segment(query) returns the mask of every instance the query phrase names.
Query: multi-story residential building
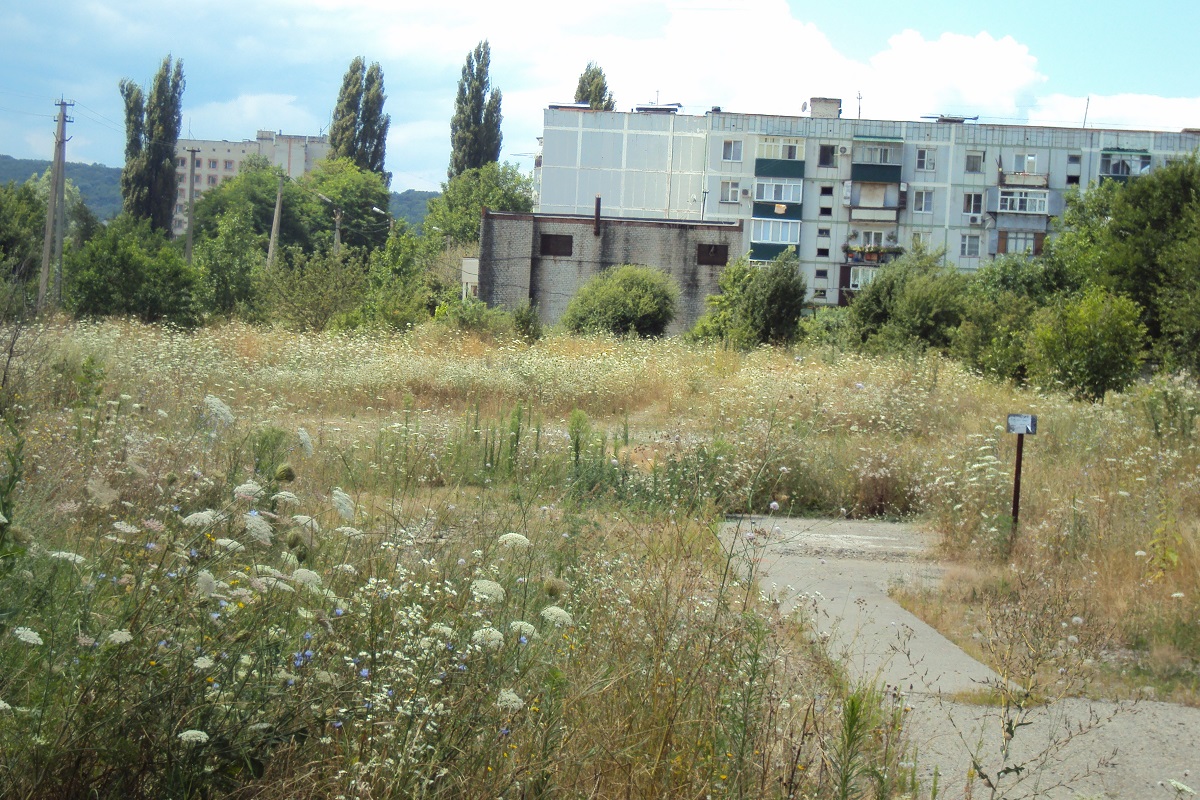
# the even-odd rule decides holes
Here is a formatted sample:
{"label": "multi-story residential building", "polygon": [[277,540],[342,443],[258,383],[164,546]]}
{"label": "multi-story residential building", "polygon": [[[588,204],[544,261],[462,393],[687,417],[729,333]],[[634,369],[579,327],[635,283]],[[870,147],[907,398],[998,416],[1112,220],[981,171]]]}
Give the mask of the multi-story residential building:
{"label": "multi-story residential building", "polygon": [[[328,136],[287,135],[260,129],[255,140],[231,141],[180,139],[176,147],[177,198],[172,229],[177,237],[187,232],[188,202],[197,198],[204,192],[237,175],[245,158],[254,155],[266,157],[272,164],[283,169],[287,177],[294,178],[313,170],[318,162],[327,157],[329,150]],[[191,169],[188,162],[189,158],[195,158],[195,168],[192,187],[189,192],[188,180]]]}
{"label": "multi-story residential building", "polygon": [[573,106],[552,106],[546,111],[541,152],[534,168],[540,214],[587,214],[599,195],[607,215],[701,222],[744,222],[743,250],[755,261],[769,260],[790,247],[795,247],[814,302],[843,303],[874,276],[877,267],[913,246],[944,250],[946,262],[971,271],[1000,253],[1040,253],[1054,216],[1062,212],[1066,190],[1102,179],[1127,180],[1197,150],[1200,131],[1171,132],[978,124],[957,116],[925,121],[890,121],[841,118],[841,100],[814,97],[808,117],[728,113],[716,108],[701,116],[680,114],[677,106],[643,106],[631,112],[596,112]]}

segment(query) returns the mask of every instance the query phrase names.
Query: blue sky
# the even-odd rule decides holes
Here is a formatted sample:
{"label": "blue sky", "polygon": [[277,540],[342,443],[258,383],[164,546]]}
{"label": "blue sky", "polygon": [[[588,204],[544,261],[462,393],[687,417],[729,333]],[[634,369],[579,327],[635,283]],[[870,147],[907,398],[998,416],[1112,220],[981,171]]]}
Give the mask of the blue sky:
{"label": "blue sky", "polygon": [[396,189],[436,190],[445,178],[453,97],[465,55],[481,38],[491,40],[493,84],[504,92],[503,157],[529,170],[547,103],[571,100],[578,75],[590,59],[602,65],[621,109],[646,101],[679,102],[692,114],[718,105],[729,111],[795,114],[810,96],[841,97],[847,116],[855,116],[861,91],[863,118],[910,119],[937,113],[980,115],[982,121],[1078,126],[1102,126],[1174,130],[1200,126],[1200,56],[1197,49],[1200,3],[1156,0],[1133,4],[1106,1],[975,4],[960,0],[820,2],[773,0],[611,0],[599,3],[532,3],[462,0],[440,4],[407,0],[196,0],[188,5],[112,0],[0,0],[0,153],[25,158],[49,158],[53,148],[53,102],[61,96],[73,101],[68,159],[120,166],[123,158],[123,112],[116,84],[123,76],[147,84],[167,52],[185,62],[184,137],[241,140],[261,129],[313,135],[326,129],[345,67],[356,54],[382,65],[392,122],[386,159]]}

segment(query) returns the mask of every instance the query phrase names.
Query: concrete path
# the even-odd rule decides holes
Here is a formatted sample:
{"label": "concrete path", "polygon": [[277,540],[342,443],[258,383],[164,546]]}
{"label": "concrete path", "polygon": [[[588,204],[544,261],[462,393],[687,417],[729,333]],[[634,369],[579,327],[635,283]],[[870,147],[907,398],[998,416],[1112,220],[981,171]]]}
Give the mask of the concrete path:
{"label": "concrete path", "polygon": [[838,520],[745,518],[729,521],[724,530],[726,542],[738,541],[737,552],[756,562],[761,589],[779,598],[786,610],[802,604],[813,616],[818,634],[827,640],[830,653],[844,662],[851,678],[894,688],[903,694],[910,710],[905,729],[917,755],[918,772],[927,791],[936,767],[939,777],[939,797],[1142,798],[1188,796],[1171,786],[1172,779],[1200,792],[1200,710],[1152,702],[1125,704],[1071,699],[1037,711],[1013,743],[1014,759],[1030,765],[1020,781],[1007,780],[1008,790],[993,796],[982,783],[968,779],[973,753],[985,768],[997,769],[1002,738],[998,709],[952,702],[951,695],[996,685],[999,676],[889,598],[889,588],[902,584],[939,585],[943,571],[930,555],[932,541],[914,525]]}

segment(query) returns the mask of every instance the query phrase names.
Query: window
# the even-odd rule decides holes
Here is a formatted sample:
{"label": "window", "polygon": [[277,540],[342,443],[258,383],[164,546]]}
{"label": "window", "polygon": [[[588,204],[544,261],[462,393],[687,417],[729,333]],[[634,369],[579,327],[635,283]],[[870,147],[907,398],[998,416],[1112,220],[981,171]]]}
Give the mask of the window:
{"label": "window", "polygon": [[798,244],[800,235],[800,222],[788,220],[773,220],[753,218],[751,228],[751,240],[757,242],[791,244]]}
{"label": "window", "polygon": [[1014,155],[1012,172],[1017,173],[1037,173],[1037,158],[1035,153],[1021,153],[1019,152]]}
{"label": "window", "polygon": [[234,170],[235,166],[235,161],[227,158],[224,162],[224,170],[229,171]]}
{"label": "window", "polygon": [[912,235],[912,248],[918,249],[929,250],[931,243],[931,232],[927,231],[915,231]]}
{"label": "window", "polygon": [[757,158],[784,160],[798,160],[803,158],[803,147],[802,140],[791,138],[765,137],[758,145],[757,152]]}
{"label": "window", "polygon": [[935,150],[924,148],[917,148],[916,169],[920,171],[933,171],[936,167],[935,154]]}
{"label": "window", "polygon": [[979,151],[970,151],[966,155],[965,173],[980,174],[983,172],[983,163],[984,153]]}
{"label": "window", "polygon": [[742,161],[742,140],[725,140],[723,143],[722,160],[730,162],[738,162]]}
{"label": "window", "polygon": [[932,213],[933,209],[933,190],[914,190],[913,213]]}
{"label": "window", "polygon": [[834,186],[821,186],[820,189],[820,195],[823,197],[832,197],[834,192]]}
{"label": "window", "polygon": [[832,217],[832,207],[821,207],[818,213],[819,217]]}
{"label": "window", "polygon": [[219,180],[218,176],[214,175],[207,175],[207,183],[209,186],[213,186],[217,185]]}
{"label": "window", "polygon": [[982,214],[983,197],[983,193],[973,193],[969,192],[964,194],[963,214]]}
{"label": "window", "polygon": [[1067,164],[1077,166],[1081,164],[1081,153],[1070,153],[1067,157]]}
{"label": "window", "polygon": [[178,214],[182,214],[183,212],[183,205],[178,203],[175,207],[175,213]]}
{"label": "window", "polygon": [[186,159],[183,157],[179,157],[177,160],[177,166],[183,168],[181,167],[186,167]]}
{"label": "window", "polygon": [[801,202],[802,196],[803,181],[799,179],[772,178],[761,180],[755,184],[755,200],[769,202]]}
{"label": "window", "polygon": [[199,158],[196,158],[194,164],[194,165],[197,169],[202,168],[203,164],[203,159]]}
{"label": "window", "polygon": [[736,181],[722,181],[720,191],[720,202],[729,203],[736,203],[739,199],[740,184]]}
{"label": "window", "polygon": [[184,198],[186,197],[186,189],[182,187],[178,188],[178,193],[179,197]]}
{"label": "window", "polygon": [[821,280],[828,279],[828,269],[815,269],[815,278]]}
{"label": "window", "polygon": [[825,299],[827,296],[827,289],[815,289],[813,292],[813,299]]}
{"label": "window", "polygon": [[836,166],[836,147],[833,145],[819,145],[819,151],[818,166],[823,167],[832,167]]}
{"label": "window", "polygon": [[960,257],[978,257],[980,253],[980,235],[976,234],[964,234],[961,239],[960,246]]}
{"label": "window", "polygon": [[1147,154],[1119,152],[1121,153],[1102,153],[1099,172],[1102,175],[1141,175],[1149,172],[1151,165],[1151,156]]}
{"label": "window", "polygon": [[573,255],[573,237],[569,235],[551,234],[542,234],[540,238],[540,253],[544,256],[569,256]]}
{"label": "window", "polygon": [[884,243],[884,235],[882,231],[869,231],[862,231],[862,245],[868,247],[882,247]]}
{"label": "window", "polygon": [[194,176],[193,183],[197,185],[201,183],[202,177],[202,176],[198,174]]}
{"label": "window", "polygon": [[1066,177],[1066,185],[1080,185],[1080,175],[1070,175]]}
{"label": "window", "polygon": [[218,159],[208,159],[208,169],[217,169],[218,165]]}
{"label": "window", "polygon": [[888,164],[899,164],[900,150],[898,146],[867,144],[860,144],[855,147],[854,156],[854,162],[859,163]]}
{"label": "window", "polygon": [[1034,254],[1037,249],[1037,245],[1034,232],[1016,231],[1008,231],[1006,238],[1006,245],[1003,251],[1010,254]]}
{"label": "window", "polygon": [[728,262],[728,245],[720,244],[697,244],[697,265],[704,265],[725,266]]}
{"label": "window", "polygon": [[853,290],[858,290],[868,285],[875,276],[877,269],[873,267],[852,267],[850,274],[850,283],[849,288]]}
{"label": "window", "polygon": [[816,256],[819,258],[828,258],[830,255],[830,248],[826,247],[818,247],[816,250]]}
{"label": "window", "polygon": [[817,237],[831,237],[831,228],[818,228],[817,233]]}
{"label": "window", "polygon": [[1002,190],[999,195],[999,211],[1005,212],[1047,214],[1047,192],[1037,191]]}

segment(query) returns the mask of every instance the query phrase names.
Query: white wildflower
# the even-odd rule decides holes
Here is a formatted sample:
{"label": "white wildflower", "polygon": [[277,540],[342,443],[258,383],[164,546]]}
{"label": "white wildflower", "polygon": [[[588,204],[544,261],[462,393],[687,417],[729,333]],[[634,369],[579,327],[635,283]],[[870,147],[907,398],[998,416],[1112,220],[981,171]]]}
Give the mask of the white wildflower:
{"label": "white wildflower", "polygon": [[211,657],[205,656],[201,656],[194,659],[192,663],[193,668],[199,671],[205,671],[211,669],[215,663]]}
{"label": "white wildflower", "polygon": [[332,503],[339,516],[344,520],[349,521],[353,520],[355,512],[355,502],[350,496],[340,488],[335,488],[332,492]]}
{"label": "white wildflower", "polygon": [[498,650],[504,645],[504,638],[502,633],[494,628],[488,626],[472,632],[471,643],[483,649]]}
{"label": "white wildflower", "polygon": [[217,518],[217,513],[210,509],[193,513],[182,519],[183,525],[191,527],[207,527],[213,525]]}
{"label": "white wildflower", "polygon": [[106,640],[109,644],[116,645],[121,645],[126,644],[133,640],[133,636],[130,631],[122,629],[115,630],[108,634]]}
{"label": "white wildflower", "polygon": [[343,563],[335,566],[334,569],[341,572],[351,575],[358,575],[358,570],[354,565],[347,563]]}
{"label": "white wildflower", "polygon": [[66,551],[53,551],[48,553],[49,558],[68,561],[74,564],[80,564],[84,563],[86,559],[82,556],[72,552]]}
{"label": "white wildflower", "polygon": [[429,633],[444,640],[448,640],[454,638],[454,632],[452,628],[442,623],[435,623],[429,627]]}
{"label": "white wildflower", "polygon": [[503,602],[505,598],[505,592],[502,586],[498,583],[494,581],[486,579],[478,579],[473,581],[470,588],[472,593],[476,598],[488,603],[497,602]]}
{"label": "white wildflower", "polygon": [[233,413],[229,406],[218,398],[212,395],[206,395],[203,401],[208,414],[214,421],[222,424],[229,425],[233,423],[235,418]]}
{"label": "white wildflower", "polygon": [[294,593],[295,589],[283,580],[272,577],[264,577],[261,580],[265,588],[283,591],[286,593]]}
{"label": "white wildflower", "polygon": [[197,573],[195,580],[195,586],[197,593],[206,598],[211,597],[215,592],[217,587],[215,577],[207,570],[202,570]]}
{"label": "white wildflower", "polygon": [[256,514],[248,513],[244,515],[243,520],[246,533],[256,542],[265,545],[270,545],[272,541],[272,529],[270,524],[262,515]]}
{"label": "white wildflower", "polygon": [[13,629],[13,635],[21,641],[27,644],[34,645],[42,645],[43,641],[39,634],[30,628],[22,626]]}
{"label": "white wildflower", "polygon": [[300,501],[298,497],[293,493],[289,491],[284,490],[278,492],[272,496],[271,500],[277,503],[281,503],[293,505],[299,505]]}
{"label": "white wildflower", "polygon": [[1181,599],[1185,597],[1185,594],[1182,592],[1175,592],[1171,594],[1171,598],[1176,599]]}
{"label": "white wildflower", "polygon": [[536,629],[533,625],[527,622],[518,620],[513,620],[509,625],[510,634],[511,633],[519,638],[524,637],[527,639],[533,639],[538,637]]}
{"label": "white wildflower", "polygon": [[214,541],[221,548],[229,552],[241,552],[245,551],[245,546],[235,540],[227,538],[219,538]]}
{"label": "white wildflower", "polygon": [[162,409],[156,409],[156,413],[160,418],[165,419],[169,417],[168,412]]}
{"label": "white wildflower", "polygon": [[262,494],[263,490],[260,484],[251,480],[237,486],[234,490],[234,499],[240,499],[245,498],[252,499],[256,499]]}
{"label": "white wildflower", "polygon": [[208,734],[203,731],[194,729],[190,729],[182,732],[176,737],[186,744],[205,744],[209,739]]}
{"label": "white wildflower", "polygon": [[531,547],[531,543],[528,538],[519,533],[511,532],[499,537],[498,544],[502,547],[517,549],[527,549]]}
{"label": "white wildflower", "polygon": [[347,538],[354,539],[360,538],[364,535],[361,530],[353,527],[346,526],[342,526],[335,529],[335,532],[345,535]]}
{"label": "white wildflower", "polygon": [[573,623],[573,618],[570,613],[558,606],[552,605],[543,609],[540,615],[544,621],[557,627],[570,627]]}
{"label": "white wildflower", "polygon": [[306,515],[294,515],[291,520],[300,527],[308,530],[312,533],[320,533],[320,527],[317,521],[311,517]]}
{"label": "white wildflower", "polygon": [[1135,557],[1140,557],[1138,558],[1144,557],[1148,554],[1143,550],[1139,550],[1134,553]]}
{"label": "white wildflower", "polygon": [[0,699],[0,713],[11,712],[11,706],[6,702]]}
{"label": "white wildflower", "polygon": [[[259,564],[252,567],[252,572],[257,576],[267,576],[281,579],[285,577],[285,574],[281,572],[273,566],[264,564]],[[231,574],[237,574],[236,572]]]}
{"label": "white wildflower", "polygon": [[313,442],[308,432],[303,428],[297,428],[297,436],[301,447],[304,453],[307,457],[311,457],[314,452]]}
{"label": "white wildflower", "polygon": [[1078,616],[1073,616],[1070,622],[1074,625],[1082,625],[1084,621],[1082,617]]}
{"label": "white wildflower", "polygon": [[314,571],[304,568],[297,568],[292,575],[292,579],[297,583],[309,588],[320,588],[322,581],[320,575]]}
{"label": "white wildflower", "polygon": [[122,521],[118,521],[113,523],[113,528],[119,532],[130,535],[139,533],[140,529],[129,523]]}
{"label": "white wildflower", "polygon": [[499,695],[495,705],[502,711],[509,714],[513,714],[520,711],[525,705],[524,701],[512,689],[504,689],[499,692]]}

